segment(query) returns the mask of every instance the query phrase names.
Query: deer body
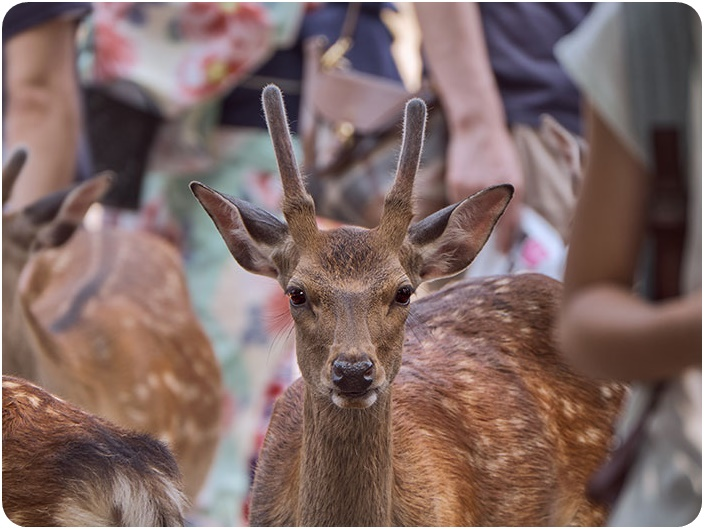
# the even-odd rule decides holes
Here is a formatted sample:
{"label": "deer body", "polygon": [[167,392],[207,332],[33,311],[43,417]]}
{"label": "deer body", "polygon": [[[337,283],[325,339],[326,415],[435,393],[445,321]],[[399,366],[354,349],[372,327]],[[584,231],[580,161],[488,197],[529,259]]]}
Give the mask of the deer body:
{"label": "deer body", "polygon": [[98,176],[72,189],[37,202],[22,210],[3,214],[3,373],[19,376],[37,383],[50,392],[123,427],[151,434],[167,444],[174,452],[183,475],[185,492],[192,501],[204,482],[218,443],[221,404],[220,371],[212,348],[192,309],[178,252],[166,242],[151,234],[114,229],[90,232],[80,225],[87,208],[102,195],[109,182]]}
{"label": "deer body", "polygon": [[605,510],[586,498],[586,480],[606,457],[623,390],[620,385],[589,380],[573,373],[560,358],[552,336],[561,285],[540,274],[493,278],[462,283],[410,304],[411,295],[422,282],[454,275],[467,267],[484,244],[512,196],[511,186],[491,187],[413,224],[412,191],[424,135],[425,104],[412,99],[406,107],[404,134],[396,179],[386,199],[380,225],[372,230],[350,227],[321,232],[316,227],[312,200],[306,192],[294,158],[280,92],[272,85],[263,92],[264,107],[283,183],[285,223],[247,203],[193,182],[191,189],[211,217],[234,257],[247,270],[277,279],[288,296],[296,333],[296,354],[302,377],[277,402],[256,470],[250,517],[251,525],[357,526],[412,525],[596,525],[604,521]]}
{"label": "deer body", "polygon": [[[585,482],[603,460],[610,444],[611,421],[618,408],[624,390],[617,384],[593,382],[574,375],[561,361],[549,338],[561,289],[558,282],[533,274],[463,282],[413,303],[403,351],[403,364],[393,384],[390,400],[377,410],[342,409],[311,396],[301,378],[278,400],[258,465],[252,503],[251,525],[496,526],[599,525],[607,512],[584,497]],[[510,317],[513,332],[496,335]]]}
{"label": "deer body", "polygon": [[186,505],[176,461],[164,445],[148,436],[127,431],[61,400],[20,378],[3,376],[2,463],[2,499],[4,512],[17,525],[28,526],[181,526]]}
{"label": "deer body", "polygon": [[79,230],[65,246],[43,251],[32,257],[27,265],[23,296],[24,315],[38,354],[36,379],[45,389],[117,424],[155,435],[173,450],[181,466],[188,496],[193,499],[207,476],[219,436],[220,374],[208,340],[190,308],[185,283],[179,271],[180,257],[168,244],[155,236],[107,228],[97,232]]}

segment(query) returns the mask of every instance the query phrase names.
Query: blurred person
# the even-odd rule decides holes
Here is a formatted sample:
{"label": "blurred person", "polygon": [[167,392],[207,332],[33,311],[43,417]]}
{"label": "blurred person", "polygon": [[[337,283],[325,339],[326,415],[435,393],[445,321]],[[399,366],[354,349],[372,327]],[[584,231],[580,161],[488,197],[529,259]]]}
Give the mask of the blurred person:
{"label": "blurred person", "polygon": [[57,2],[53,3],[29,2],[15,5],[8,10],[3,20],[3,155],[22,145],[28,148],[30,154],[22,176],[14,186],[9,202],[12,208],[22,207],[52,192],[66,187],[73,182],[77,175],[81,127],[81,108],[79,86],[75,67],[76,55],[75,37],[78,21],[90,11],[90,3]]}
{"label": "blurred person", "polygon": [[[701,20],[690,6],[675,3],[600,4],[576,32],[559,43],[555,53],[587,99],[587,120],[590,149],[583,187],[577,208],[565,276],[565,292],[559,332],[565,356],[575,367],[595,377],[633,382],[633,391],[618,428],[623,439],[642,416],[646,418],[644,439],[608,523],[615,526],[683,526],[694,520],[701,510],[701,454],[702,417],[701,368],[702,354],[701,241],[701,142]],[[678,295],[664,299],[651,298],[652,280],[648,279],[655,260],[649,245],[648,211],[654,196],[655,155],[653,133],[664,126],[678,132],[680,161],[688,204]],[[642,410],[651,397],[656,405],[647,416]]]}
{"label": "blurred person", "polygon": [[550,114],[580,142],[581,130],[578,92],[553,56],[552,49],[557,40],[571,31],[579,24],[592,6],[588,3],[420,3],[414,4],[422,36],[422,45],[430,75],[447,119],[449,131],[445,179],[448,203],[454,203],[488,186],[509,182],[516,190],[513,200],[496,229],[498,250],[506,254],[515,242],[520,205],[523,201],[545,218],[567,242],[574,197],[572,176],[566,172],[559,153],[542,139],[537,130],[542,114]]}

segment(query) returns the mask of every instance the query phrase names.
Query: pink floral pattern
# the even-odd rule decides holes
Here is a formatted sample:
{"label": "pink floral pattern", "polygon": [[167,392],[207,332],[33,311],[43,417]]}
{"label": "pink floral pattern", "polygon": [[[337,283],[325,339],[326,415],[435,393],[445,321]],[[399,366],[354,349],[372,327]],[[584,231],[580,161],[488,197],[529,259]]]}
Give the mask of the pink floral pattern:
{"label": "pink floral pattern", "polygon": [[183,16],[178,21],[179,26],[185,38],[193,40],[205,39],[225,33],[227,29],[228,19],[227,15],[229,8],[232,4],[227,4],[207,2],[191,2],[184,4]]}
{"label": "pink floral pattern", "polygon": [[262,51],[266,50],[270,27],[266,11],[258,4],[198,3],[188,3],[179,22],[183,36],[189,40],[204,41],[202,48],[195,48],[192,53],[185,54],[178,68],[178,85],[182,91],[181,95],[185,100],[207,98],[220,92],[232,85],[231,80],[238,77],[261,59]]}
{"label": "pink floral pattern", "polygon": [[92,74],[95,81],[106,83],[121,80],[128,80],[143,88],[145,93],[152,95],[167,115],[175,115],[203,101],[224,93],[268,58],[275,47],[273,26],[268,9],[263,3],[245,3],[192,2],[188,3],[94,3],[94,66]]}
{"label": "pink floral pattern", "polygon": [[114,3],[96,4],[95,13],[94,41],[96,58],[95,65],[95,77],[97,81],[104,82],[112,81],[128,74],[131,66],[136,62],[136,51],[133,43],[120,32],[114,22],[124,17],[127,11],[129,4]]}

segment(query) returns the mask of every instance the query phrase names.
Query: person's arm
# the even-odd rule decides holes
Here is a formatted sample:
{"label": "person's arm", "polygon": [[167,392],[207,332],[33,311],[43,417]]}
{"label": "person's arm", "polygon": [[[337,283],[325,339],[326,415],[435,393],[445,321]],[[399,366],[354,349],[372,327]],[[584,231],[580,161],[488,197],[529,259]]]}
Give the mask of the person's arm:
{"label": "person's arm", "polygon": [[76,21],[58,18],[22,32],[5,42],[5,88],[7,92],[7,104],[5,120],[5,144],[8,149],[22,145],[27,146],[29,153],[28,162],[13,189],[9,202],[14,207],[21,207],[49,193],[64,188],[72,182],[75,176],[77,151],[80,123],[79,93],[75,69],[75,37]]}
{"label": "person's arm", "polygon": [[522,196],[524,180],[519,158],[507,127],[504,109],[487,52],[479,7],[477,3],[413,3],[422,34],[423,48],[430,72],[448,121],[450,141],[447,154],[446,180],[448,199],[452,204],[488,186],[509,182],[516,190],[512,203],[497,227],[499,248],[506,252],[510,247],[516,227],[518,207]]}
{"label": "person's arm", "polygon": [[645,166],[629,152],[596,111],[587,109],[590,150],[584,183],[577,207],[565,274],[565,289],[559,334],[565,356],[578,369],[592,376],[625,380],[655,380],[675,375],[691,365],[701,367],[702,328],[701,291],[680,298],[654,303],[633,294],[633,282],[641,242],[645,228],[649,181]]}

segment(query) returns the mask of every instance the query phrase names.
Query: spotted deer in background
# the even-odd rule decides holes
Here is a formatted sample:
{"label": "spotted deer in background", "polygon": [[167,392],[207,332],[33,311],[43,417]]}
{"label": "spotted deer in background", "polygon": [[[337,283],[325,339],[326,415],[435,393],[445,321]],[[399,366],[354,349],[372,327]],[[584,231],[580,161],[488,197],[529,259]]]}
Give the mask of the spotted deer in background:
{"label": "spotted deer in background", "polygon": [[174,457],[164,445],[147,435],[128,431],[90,414],[52,395],[35,385],[17,377],[3,376],[2,391],[2,502],[4,512],[11,521],[21,526],[182,526],[187,502],[181,490],[180,474]]}
{"label": "spotted deer in background", "polygon": [[237,262],[249,271],[275,278],[290,298],[290,309],[295,325],[297,357],[302,376],[277,401],[256,470],[250,517],[251,525],[409,526],[471,526],[598,525],[604,521],[605,510],[585,497],[586,480],[607,456],[612,427],[624,390],[619,384],[583,378],[570,370],[561,359],[552,337],[562,286],[548,277],[532,274],[490,278],[459,283],[410,304],[412,295],[420,283],[463,271],[482,247],[513,194],[508,184],[489,188],[411,225],[413,183],[423,142],[426,106],[419,98],[407,103],[401,152],[395,181],[386,199],[380,225],[373,229],[346,227],[321,232],[316,226],[313,201],[306,191],[293,152],[281,92],[272,84],[263,90],[263,104],[284,187],[284,222],[258,208],[197,183],[190,184],[195,195],[211,217]]}
{"label": "spotted deer in background", "polygon": [[[193,501],[210,468],[218,441],[221,405],[221,375],[214,352],[191,307],[178,250],[159,238],[147,233],[113,229],[90,231],[80,226],[87,209],[105,193],[111,183],[108,175],[101,175],[61,192],[46,197],[18,211],[3,211],[2,240],[3,278],[3,374],[15,375],[37,383],[48,391],[121,426],[152,434],[172,448],[182,472],[186,495]],[[27,153],[18,150],[3,170],[3,204],[6,203]]]}

